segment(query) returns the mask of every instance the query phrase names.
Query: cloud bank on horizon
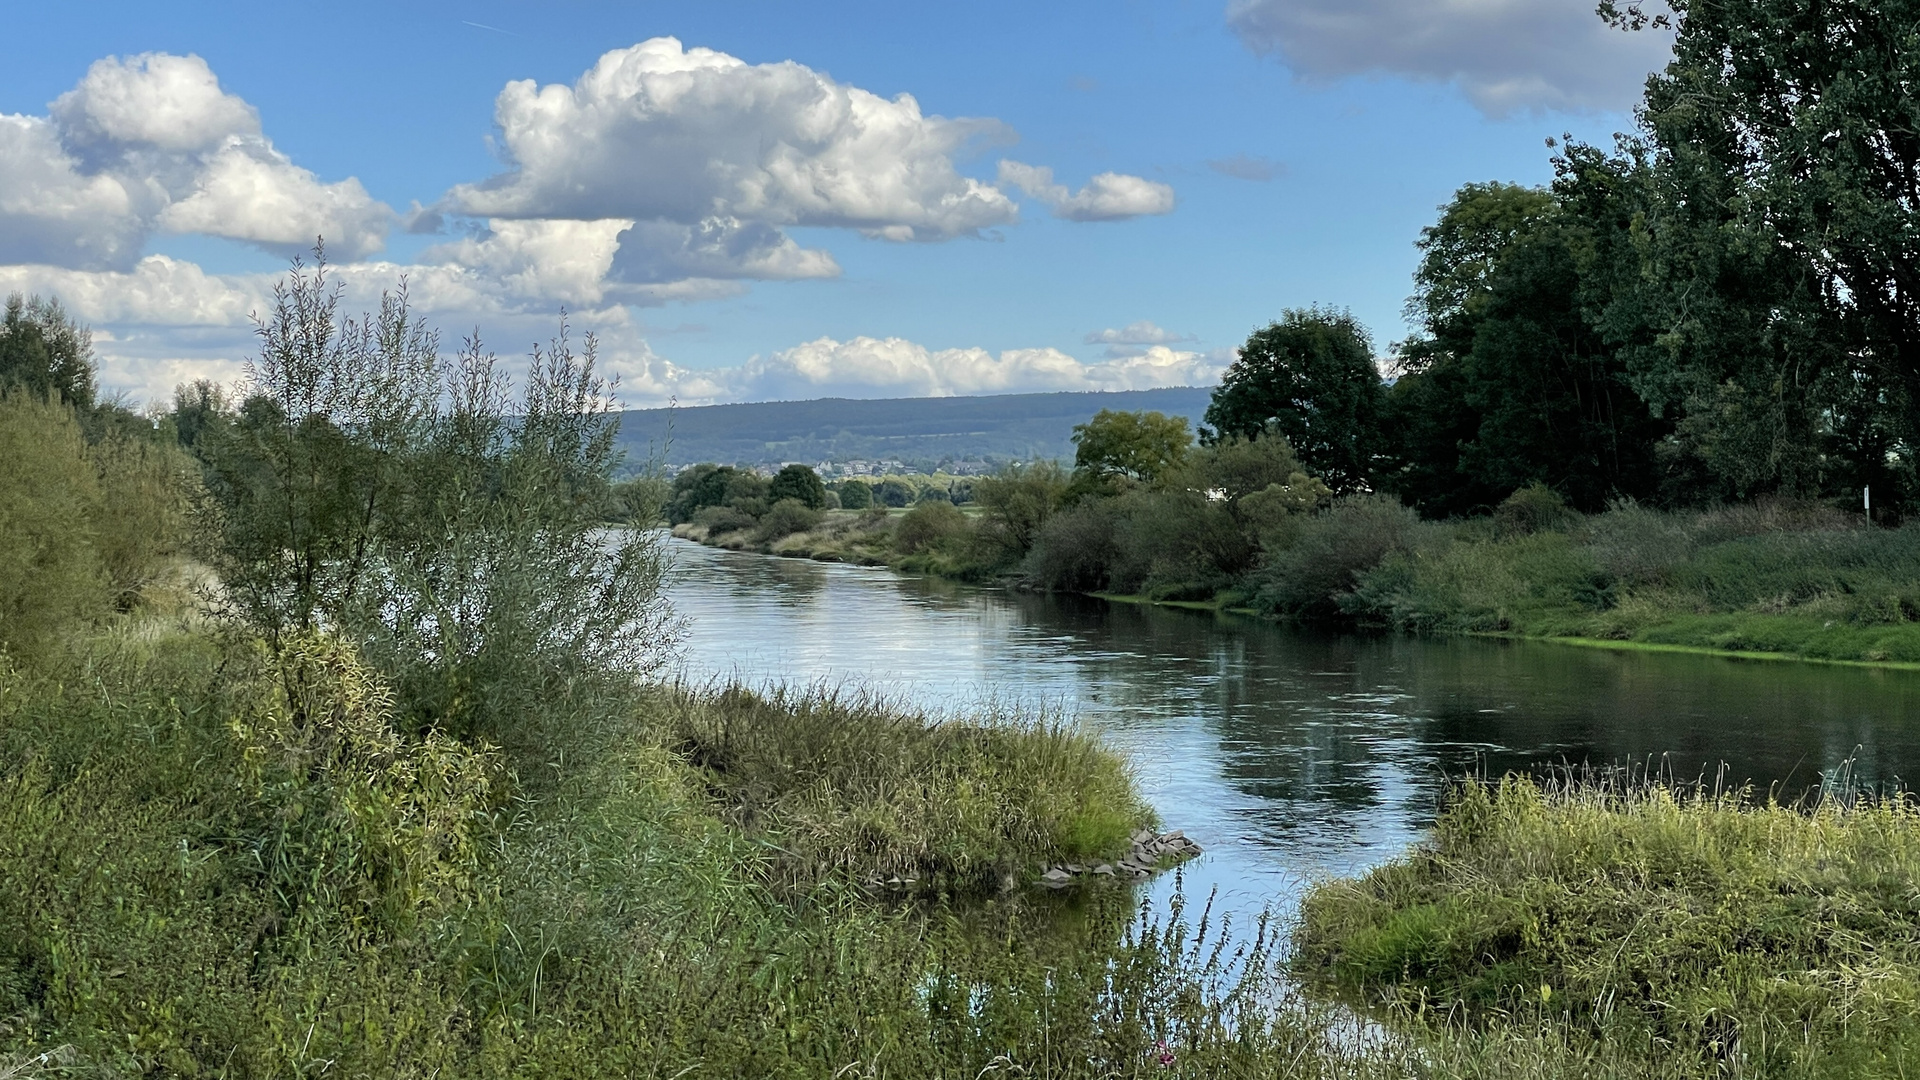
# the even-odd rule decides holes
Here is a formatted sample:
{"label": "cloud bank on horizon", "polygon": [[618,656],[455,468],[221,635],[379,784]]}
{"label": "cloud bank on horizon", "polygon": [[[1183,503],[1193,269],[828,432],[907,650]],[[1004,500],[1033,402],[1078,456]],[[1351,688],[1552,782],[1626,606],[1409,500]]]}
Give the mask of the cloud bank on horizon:
{"label": "cloud bank on horizon", "polygon": [[[400,210],[372,197],[357,178],[323,179],[274,146],[254,105],[225,89],[202,57],[156,53],[99,59],[41,115],[0,114],[0,290],[56,295],[96,330],[104,386],[152,400],[192,377],[236,378],[251,347],[251,313],[267,309],[277,275],[212,273],[190,260],[150,251],[158,238],[215,237],[287,258],[325,237],[331,274],[359,307],[404,281],[416,311],[447,328],[480,326],[493,341],[545,338],[559,310],[601,338],[601,356],[633,405],[811,396],[897,396],[1153,387],[1214,382],[1234,355],[1143,321],[1087,334],[1082,344],[1105,346],[1097,360],[1083,361],[1043,342],[1017,349],[938,348],[897,337],[817,338],[722,368],[690,369],[656,353],[635,310],[739,296],[755,283],[831,279],[843,273],[833,253],[794,236],[853,235],[882,244],[933,244],[992,237],[1021,225],[1023,206],[1088,227],[1175,212],[1175,188],[1148,177],[1107,170],[1066,183],[1048,166],[998,156],[991,178],[967,175],[964,164],[1017,138],[996,118],[930,116],[908,92],[885,97],[790,60],[758,64],[664,36],[606,52],[572,83],[507,82],[493,103],[500,169]],[[1487,113],[1609,107],[1658,61],[1665,42],[1607,32],[1579,0],[1229,0],[1225,20],[1250,50],[1275,55],[1308,81],[1380,73],[1454,84]],[[1219,176],[1264,182],[1286,175],[1285,163],[1241,153],[1204,163]],[[406,261],[384,257],[395,232],[438,237]]]}

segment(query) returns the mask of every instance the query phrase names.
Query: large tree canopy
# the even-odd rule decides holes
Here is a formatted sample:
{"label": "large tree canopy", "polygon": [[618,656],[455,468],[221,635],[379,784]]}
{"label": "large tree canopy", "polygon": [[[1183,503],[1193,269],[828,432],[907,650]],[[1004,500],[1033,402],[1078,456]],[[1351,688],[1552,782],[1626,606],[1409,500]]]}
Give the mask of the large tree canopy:
{"label": "large tree canopy", "polygon": [[1074,426],[1072,440],[1076,446],[1076,469],[1094,478],[1118,476],[1145,483],[1153,483],[1181,462],[1194,439],[1184,417],[1170,417],[1158,412],[1130,412],[1101,409],[1089,422]]}
{"label": "large tree canopy", "polygon": [[1492,507],[1513,490],[1543,482],[1583,509],[1597,510],[1615,496],[1651,497],[1659,488],[1653,450],[1664,430],[1626,381],[1622,363],[1588,318],[1582,299],[1598,233],[1613,231],[1607,199],[1557,198],[1554,192],[1498,183],[1465,185],[1418,243],[1423,253],[1408,313],[1425,331],[1400,348],[1404,373],[1392,389],[1388,410],[1397,445],[1398,469],[1382,480],[1427,514],[1453,514]]}
{"label": "large tree canopy", "polygon": [[1347,492],[1367,486],[1380,453],[1382,386],[1368,332],[1347,312],[1316,308],[1287,310],[1278,321],[1252,333],[1224,377],[1206,412],[1203,438],[1209,442],[1235,435],[1250,439],[1275,431],[1289,442],[1303,464],[1336,491]]}
{"label": "large tree canopy", "polygon": [[[1646,177],[1639,283],[1614,301],[1654,330],[1650,344],[1629,351],[1636,387],[1655,407],[1680,415],[1679,444],[1732,496],[1767,490],[1836,493],[1866,484],[1911,498],[1916,435],[1920,433],[1920,94],[1920,4],[1910,0],[1672,0],[1677,31],[1673,62],[1649,80],[1640,136],[1623,148]],[[1626,27],[1649,22],[1636,6],[1604,4],[1601,12]]]}

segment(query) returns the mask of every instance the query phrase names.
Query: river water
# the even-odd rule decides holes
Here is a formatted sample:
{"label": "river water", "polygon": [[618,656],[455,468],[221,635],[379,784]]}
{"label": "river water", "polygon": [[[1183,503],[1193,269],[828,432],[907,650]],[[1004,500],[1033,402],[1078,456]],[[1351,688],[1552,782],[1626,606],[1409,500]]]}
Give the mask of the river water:
{"label": "river water", "polygon": [[[688,679],[866,687],[933,712],[956,712],[988,701],[1071,711],[1126,756],[1167,827],[1182,829],[1207,851],[1180,873],[1187,896],[1217,894],[1220,906],[1245,915],[1269,908],[1284,917],[1307,881],[1362,870],[1406,850],[1432,821],[1436,796],[1450,777],[1568,764],[1640,763],[1685,779],[1715,775],[1798,793],[1845,766],[1856,781],[1885,785],[1920,776],[1920,673],[1602,650],[1539,643],[1328,634],[1287,628],[1249,618],[975,588],[872,569],[720,551],[674,539],[670,598],[687,623],[681,660]],[[1176,884],[1165,875],[1149,887],[1162,895]]]}

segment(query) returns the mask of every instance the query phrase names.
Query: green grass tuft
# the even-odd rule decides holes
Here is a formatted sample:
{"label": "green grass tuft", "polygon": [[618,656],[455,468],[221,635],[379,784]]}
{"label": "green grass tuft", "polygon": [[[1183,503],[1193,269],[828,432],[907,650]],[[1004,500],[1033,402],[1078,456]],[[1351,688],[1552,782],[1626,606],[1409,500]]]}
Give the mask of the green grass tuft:
{"label": "green grass tuft", "polygon": [[1920,1049],[1920,813],[1905,797],[1831,799],[1810,810],[1650,786],[1591,781],[1542,787],[1514,776],[1497,784],[1459,788],[1429,844],[1357,880],[1324,883],[1309,893],[1295,937],[1294,970],[1363,1001],[1483,1024],[1546,1016],[1619,1042],[1648,1041],[1692,1061],[1741,1062],[1756,1075],[1892,1075]]}

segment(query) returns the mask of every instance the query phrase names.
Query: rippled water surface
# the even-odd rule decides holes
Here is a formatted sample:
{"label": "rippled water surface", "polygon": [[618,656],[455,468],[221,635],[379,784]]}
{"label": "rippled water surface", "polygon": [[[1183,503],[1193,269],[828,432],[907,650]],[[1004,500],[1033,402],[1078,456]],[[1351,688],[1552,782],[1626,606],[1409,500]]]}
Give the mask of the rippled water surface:
{"label": "rippled water surface", "polygon": [[1077,714],[1132,760],[1143,787],[1169,827],[1182,828],[1208,851],[1185,871],[1189,895],[1217,888],[1225,905],[1247,913],[1269,905],[1284,912],[1305,880],[1364,868],[1401,852],[1430,823],[1436,792],[1449,776],[1560,762],[1664,761],[1677,776],[1693,777],[1724,762],[1733,779],[1799,790],[1849,759],[1856,779],[1882,783],[1920,776],[1920,674],[1479,640],[1326,635],[1235,617],[971,588],[877,570],[724,552],[674,540],[673,603],[688,622],[683,663],[689,678],[863,685],[929,709],[951,712],[988,699],[1065,708]]}

